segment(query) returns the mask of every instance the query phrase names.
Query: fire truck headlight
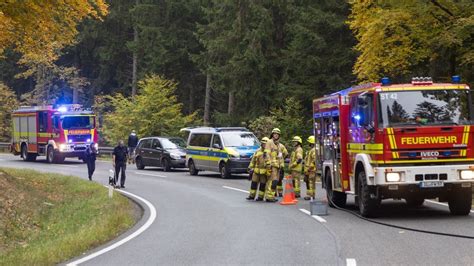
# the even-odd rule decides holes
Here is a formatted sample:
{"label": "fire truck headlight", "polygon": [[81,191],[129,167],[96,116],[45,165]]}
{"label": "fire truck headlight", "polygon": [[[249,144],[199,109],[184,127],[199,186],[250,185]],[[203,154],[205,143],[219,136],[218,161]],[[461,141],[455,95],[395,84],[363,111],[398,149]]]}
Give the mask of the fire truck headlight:
{"label": "fire truck headlight", "polygon": [[387,182],[399,182],[401,178],[400,173],[394,172],[389,172],[391,173],[386,173],[386,178]]}
{"label": "fire truck headlight", "polygon": [[94,147],[98,152],[99,147],[98,143],[94,143]]}
{"label": "fire truck headlight", "polygon": [[68,110],[66,106],[62,106],[57,109],[58,111],[64,113],[62,112],[67,112]]}
{"label": "fire truck headlight", "polygon": [[60,144],[59,147],[59,151],[63,151],[66,150],[67,146],[66,144]]}
{"label": "fire truck headlight", "polygon": [[474,179],[474,171],[470,170],[464,170],[460,171],[460,178],[463,180],[470,180]]}

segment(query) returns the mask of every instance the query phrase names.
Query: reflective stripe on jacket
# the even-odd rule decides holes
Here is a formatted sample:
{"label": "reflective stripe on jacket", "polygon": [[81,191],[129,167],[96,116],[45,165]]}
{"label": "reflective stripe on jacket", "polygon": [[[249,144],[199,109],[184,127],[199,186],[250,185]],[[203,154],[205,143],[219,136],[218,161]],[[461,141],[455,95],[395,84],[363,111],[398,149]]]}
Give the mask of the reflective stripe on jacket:
{"label": "reflective stripe on jacket", "polygon": [[249,168],[254,170],[254,173],[259,174],[267,174],[267,170],[270,166],[270,160],[269,156],[265,156],[265,151],[263,148],[259,148],[253,155],[250,163]]}
{"label": "reflective stripe on jacket", "polygon": [[308,151],[306,156],[305,159],[305,164],[304,166],[305,172],[315,172],[316,170],[316,148],[314,147]]}

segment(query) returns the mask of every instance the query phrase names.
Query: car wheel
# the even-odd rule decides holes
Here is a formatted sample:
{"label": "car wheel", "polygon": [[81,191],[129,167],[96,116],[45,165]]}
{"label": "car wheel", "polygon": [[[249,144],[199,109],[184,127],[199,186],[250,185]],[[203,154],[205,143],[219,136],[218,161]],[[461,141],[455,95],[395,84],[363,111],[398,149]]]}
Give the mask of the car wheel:
{"label": "car wheel", "polygon": [[360,214],[364,217],[372,217],[376,216],[376,212],[378,208],[379,200],[375,198],[371,198],[371,192],[370,188],[367,184],[366,175],[365,171],[361,171],[358,175],[358,202],[359,210]]}
{"label": "car wheel", "polygon": [[142,170],[146,167],[145,166],[143,163],[141,158],[139,157],[138,156],[135,160],[136,166],[137,169]]}
{"label": "car wheel", "polygon": [[472,189],[470,188],[460,188],[455,191],[450,197],[448,201],[448,203],[451,214],[456,215],[469,215],[470,211],[471,211],[472,199]]}
{"label": "car wheel", "polygon": [[220,162],[219,169],[221,177],[221,178],[226,179],[230,178],[231,176],[230,170],[228,168],[227,164],[226,164],[222,162],[221,164]]}
{"label": "car wheel", "polygon": [[330,171],[326,171],[325,178],[326,192],[329,206],[334,208],[335,207],[344,208],[346,204],[347,200],[347,196],[346,194],[342,192],[334,191],[332,188],[332,183]]}
{"label": "car wheel", "polygon": [[199,172],[196,168],[194,164],[193,160],[190,160],[188,164],[190,175],[194,176],[198,175],[198,171]]}
{"label": "car wheel", "polygon": [[163,171],[168,172],[171,170],[171,164],[169,160],[170,159],[164,158],[162,161],[162,163]]}

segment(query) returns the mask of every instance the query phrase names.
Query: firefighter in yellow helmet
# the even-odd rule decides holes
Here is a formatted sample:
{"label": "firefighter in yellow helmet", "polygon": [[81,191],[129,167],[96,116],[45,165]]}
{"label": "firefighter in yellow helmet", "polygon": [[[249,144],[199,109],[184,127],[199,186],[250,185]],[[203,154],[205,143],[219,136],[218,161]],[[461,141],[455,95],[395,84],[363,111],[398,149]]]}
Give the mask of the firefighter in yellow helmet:
{"label": "firefighter in yellow helmet", "polygon": [[303,171],[303,156],[302,141],[301,137],[297,136],[296,136],[292,138],[292,143],[294,147],[294,148],[291,154],[290,161],[289,170],[291,171],[291,175],[293,180],[294,187],[295,197],[298,198],[300,197],[301,187],[300,188],[301,179],[301,175]]}
{"label": "firefighter in yellow helmet", "polygon": [[274,128],[271,135],[270,139],[265,146],[265,153],[269,156],[270,160],[271,169],[270,170],[270,176],[268,180],[267,179],[266,200],[268,202],[276,202],[275,194],[280,177],[283,170],[284,164],[284,159],[289,155],[284,145],[279,142],[281,132],[279,128]]}
{"label": "firefighter in yellow helmet", "polygon": [[252,157],[251,161],[248,168],[249,174],[252,176],[249,194],[249,196],[245,199],[250,200],[254,200],[257,193],[257,186],[258,188],[258,196],[256,201],[263,201],[265,194],[266,184],[270,170],[270,157],[266,155],[264,151],[266,143],[269,141],[269,138],[265,137],[261,139],[261,147],[256,151]]}
{"label": "firefighter in yellow helmet", "polygon": [[306,200],[310,200],[310,199],[315,197],[315,193],[316,171],[316,157],[315,138],[314,136],[310,136],[307,140],[310,146],[310,150],[307,153],[305,159],[304,169],[305,179],[307,190],[306,196],[303,198]]}

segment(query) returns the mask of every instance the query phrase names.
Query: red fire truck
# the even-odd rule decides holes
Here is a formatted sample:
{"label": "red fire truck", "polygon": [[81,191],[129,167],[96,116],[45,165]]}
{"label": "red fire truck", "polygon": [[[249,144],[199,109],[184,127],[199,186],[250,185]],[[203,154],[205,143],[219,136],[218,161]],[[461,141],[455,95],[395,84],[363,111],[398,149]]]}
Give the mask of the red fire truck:
{"label": "red fire truck", "polygon": [[96,118],[92,111],[83,109],[81,105],[74,104],[60,106],[56,109],[51,106],[42,106],[22,107],[12,113],[13,127],[11,150],[13,154],[20,155],[26,161],[34,161],[39,156],[45,155],[49,163],[62,163],[66,157],[77,157],[83,160],[86,148],[93,142],[97,144],[98,138],[96,127]]}
{"label": "red fire truck", "polygon": [[371,83],[353,87],[313,100],[314,131],[318,146],[318,161],[322,175],[323,185],[326,189],[330,205],[345,206],[347,194],[353,194],[361,215],[366,217],[375,216],[382,200],[390,198],[405,199],[408,205],[419,206],[423,204],[425,199],[437,198],[442,202],[448,202],[451,213],[455,215],[468,215],[471,209],[472,197],[472,184],[474,180],[474,157],[472,124],[473,116],[471,94],[467,85],[459,83],[459,78],[455,76],[452,83],[433,83],[431,78],[414,78],[411,84],[390,84],[389,78],[383,78],[381,83]]}

